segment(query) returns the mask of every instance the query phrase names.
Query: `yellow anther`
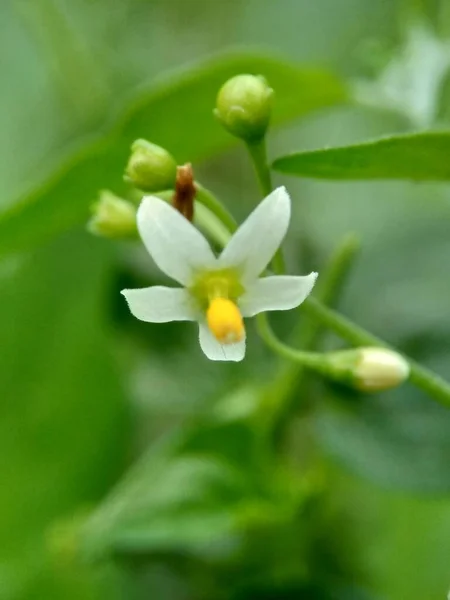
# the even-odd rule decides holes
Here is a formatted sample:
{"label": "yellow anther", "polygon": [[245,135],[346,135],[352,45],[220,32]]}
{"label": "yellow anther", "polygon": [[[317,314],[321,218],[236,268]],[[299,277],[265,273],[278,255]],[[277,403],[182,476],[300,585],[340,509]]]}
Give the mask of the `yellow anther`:
{"label": "yellow anther", "polygon": [[238,308],[231,300],[221,297],[217,297],[211,300],[206,316],[209,328],[217,340],[222,344],[229,344],[241,341],[244,337],[245,331],[242,317]]}

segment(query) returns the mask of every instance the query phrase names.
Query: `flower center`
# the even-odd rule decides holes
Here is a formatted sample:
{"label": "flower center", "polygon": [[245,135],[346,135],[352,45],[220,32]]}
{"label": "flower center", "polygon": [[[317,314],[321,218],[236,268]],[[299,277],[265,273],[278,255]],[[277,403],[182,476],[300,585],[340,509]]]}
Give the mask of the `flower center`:
{"label": "flower center", "polygon": [[210,330],[218,341],[222,344],[231,344],[241,341],[244,337],[245,330],[241,313],[235,303],[227,298],[219,297],[213,297],[210,302],[206,313],[207,321]]}

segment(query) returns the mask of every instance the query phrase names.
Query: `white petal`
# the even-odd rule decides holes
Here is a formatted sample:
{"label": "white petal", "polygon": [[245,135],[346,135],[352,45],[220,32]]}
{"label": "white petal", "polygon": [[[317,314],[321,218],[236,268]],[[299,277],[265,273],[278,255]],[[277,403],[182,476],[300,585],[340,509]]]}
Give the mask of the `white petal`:
{"label": "white petal", "polygon": [[199,330],[199,337],[200,345],[204,353],[210,360],[217,361],[232,361],[236,362],[240,361],[244,358],[246,345],[245,342],[245,337],[242,341],[235,344],[229,344],[223,345],[218,342],[205,323],[200,323]]}
{"label": "white petal", "polygon": [[172,278],[184,285],[191,283],[193,272],[199,268],[209,268],[216,263],[216,259],[207,241],[199,231],[183,216],[175,209],[159,198],[152,196],[147,196],[142,201],[137,213],[137,224],[140,235],[148,251],[159,268]]}
{"label": "white petal", "polygon": [[272,276],[259,279],[253,284],[247,288],[245,294],[240,298],[238,302],[241,312],[244,317],[251,317],[261,312],[275,310],[288,310],[296,307],[300,305],[310,293],[315,283],[318,274],[313,272],[307,276]]}
{"label": "white petal", "polygon": [[176,289],[160,286],[138,289],[126,289],[121,292],[125,297],[131,312],[135,317],[143,321],[158,323],[174,321],[196,320],[197,314],[195,308],[192,304],[192,300],[188,292],[183,289]]}
{"label": "white petal", "polygon": [[289,224],[290,214],[290,199],[285,187],[279,187],[263,200],[242,224],[233,236],[219,258],[220,266],[225,267],[234,266],[238,268],[244,281],[249,281],[259,276],[268,264],[283,240]]}

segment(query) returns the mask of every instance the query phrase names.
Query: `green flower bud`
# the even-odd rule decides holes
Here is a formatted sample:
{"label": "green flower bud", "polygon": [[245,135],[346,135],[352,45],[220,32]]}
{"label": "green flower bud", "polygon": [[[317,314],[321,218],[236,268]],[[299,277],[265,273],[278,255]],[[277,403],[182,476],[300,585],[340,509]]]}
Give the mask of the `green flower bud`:
{"label": "green flower bud", "polygon": [[114,238],[132,238],[137,236],[136,217],[136,209],[133,204],[119,197],[106,189],[100,192],[99,200],[92,207],[93,216],[88,223],[87,227],[90,232],[101,237]]}
{"label": "green flower bud", "polygon": [[214,114],[231,134],[248,142],[258,142],[264,137],[270,120],[273,91],[262,76],[246,75],[239,75],[230,79],[223,85],[218,94]]}
{"label": "green flower bud", "polygon": [[326,374],[363,392],[377,392],[397,387],[409,377],[410,370],[408,362],[396,352],[383,348],[372,348],[368,347],[331,353],[327,357],[327,363]]}
{"label": "green flower bud", "polygon": [[138,139],[131,145],[131,154],[125,172],[124,178],[138,188],[144,191],[151,192],[155,192],[167,189],[173,189],[175,182],[177,164],[171,154],[164,149],[143,139]]}

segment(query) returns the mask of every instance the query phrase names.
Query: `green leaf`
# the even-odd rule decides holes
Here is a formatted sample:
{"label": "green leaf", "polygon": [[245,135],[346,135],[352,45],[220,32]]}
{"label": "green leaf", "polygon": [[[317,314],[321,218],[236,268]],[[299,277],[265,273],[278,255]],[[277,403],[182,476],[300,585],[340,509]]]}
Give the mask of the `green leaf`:
{"label": "green leaf", "polygon": [[[232,416],[236,407],[231,406],[226,410],[224,404],[218,403],[212,416],[183,427],[154,444],[87,522],[82,539],[82,548],[87,555],[95,557],[113,550],[129,553],[184,552],[207,558],[224,557],[240,543],[244,526],[277,523],[290,515],[290,503],[302,498],[304,491],[296,495],[294,486],[289,480],[289,492],[284,486],[280,492],[280,479],[272,473],[271,455],[261,452],[259,432],[244,415]],[[251,398],[258,391],[247,388],[242,390],[241,398],[253,402]],[[223,398],[233,403],[234,399],[232,395]]]}
{"label": "green leaf", "polygon": [[[68,517],[82,506],[99,500],[118,476],[124,461],[127,426],[124,396],[116,367],[108,348],[108,336],[104,326],[104,290],[110,276],[111,257],[105,246],[85,236],[81,238],[75,236],[59,242],[30,257],[10,275],[4,275],[1,294],[0,336],[6,345],[0,359],[0,463],[3,484],[0,496],[0,570],[10,572],[11,579],[32,578],[33,570],[39,570],[45,561],[47,533],[55,521]],[[17,564],[20,574],[14,575]]]}
{"label": "green leaf", "polygon": [[69,157],[63,157],[59,164],[37,188],[14,202],[0,217],[0,255],[29,248],[87,218],[89,206],[101,187],[123,188],[122,176],[130,145],[135,138],[144,137],[170,150],[179,162],[199,160],[221,151],[232,143],[232,139],[215,120],[212,113],[218,89],[225,80],[238,73],[250,72],[264,75],[276,91],[277,97],[273,119],[275,124],[306,114],[310,111],[344,102],[346,98],[346,90],[340,81],[328,72],[301,68],[277,59],[254,55],[236,54],[196,65],[186,72],[177,73],[154,84],[151,88],[143,91],[124,108],[112,123],[92,139],[82,141]]}
{"label": "green leaf", "polygon": [[233,505],[239,497],[239,489],[242,485],[236,472],[231,466],[208,454],[180,453],[185,437],[175,434],[151,449],[129,473],[117,489],[96,512],[87,525],[82,545],[88,555],[95,556],[100,553],[116,550],[131,552],[184,551],[199,553],[211,551],[214,545],[220,551],[220,543],[231,534],[236,522]]}
{"label": "green leaf", "polygon": [[[407,117],[412,126],[419,129],[431,128],[436,121],[442,87],[450,66],[450,48],[446,39],[436,34],[435,30],[423,21],[413,21],[405,29],[402,42],[375,79],[362,79],[355,82],[354,89],[355,98],[360,104],[374,108],[390,110]],[[372,48],[371,57],[374,53]]]}
{"label": "green leaf", "polygon": [[[317,433],[325,449],[354,472],[385,487],[425,494],[448,493],[450,489],[450,471],[448,467],[450,462],[450,414],[448,410],[432,402],[414,388],[404,385],[395,390],[378,396],[366,395],[350,399],[335,395],[332,402],[320,410],[317,416]],[[445,364],[445,358],[440,364]]]}
{"label": "green leaf", "polygon": [[448,160],[450,149],[450,131],[431,131],[424,132],[390,136],[367,142],[340,147],[293,153],[276,159],[272,166],[275,170],[288,174],[323,179],[346,180],[396,179],[403,179],[415,181],[450,181],[450,164]]}

